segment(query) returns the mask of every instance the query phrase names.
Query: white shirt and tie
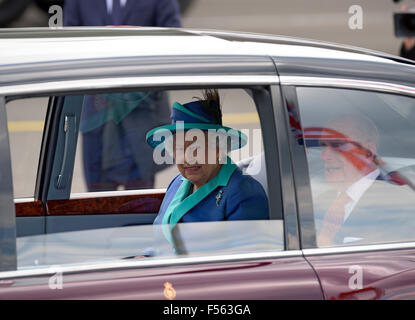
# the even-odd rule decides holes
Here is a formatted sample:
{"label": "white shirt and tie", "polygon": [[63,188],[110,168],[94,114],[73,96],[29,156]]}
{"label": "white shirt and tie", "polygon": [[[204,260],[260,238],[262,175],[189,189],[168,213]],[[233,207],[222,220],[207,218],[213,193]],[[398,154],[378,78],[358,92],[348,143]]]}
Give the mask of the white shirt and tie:
{"label": "white shirt and tie", "polygon": [[[107,12],[110,16],[112,14],[113,2],[113,0],[106,0]],[[127,0],[118,0],[120,1],[120,5],[121,7],[125,7],[125,6],[127,2]]]}
{"label": "white shirt and tie", "polygon": [[[364,194],[370,187],[373,184],[380,173],[380,169],[376,169],[360,179],[349,187],[345,192],[339,192],[336,199],[329,208],[323,220],[318,239],[319,245],[324,245],[322,246],[330,245],[334,236],[341,227],[341,225],[345,223],[350,216],[354,208]],[[362,238],[352,237],[345,237],[342,243],[348,243],[360,240]]]}
{"label": "white shirt and tie", "polygon": [[[359,180],[351,186],[346,190],[347,195],[352,199],[345,205],[344,222],[348,219],[354,208],[360,199],[364,194],[370,187],[374,182],[379,175],[381,170],[376,169],[365,176]],[[361,240],[361,238],[355,237],[346,237],[343,239],[343,243],[348,243],[356,241]]]}
{"label": "white shirt and tie", "polygon": [[351,199],[345,206],[344,223],[348,219],[353,209],[366,191],[374,182],[379,175],[381,170],[376,169],[365,176],[359,180],[349,187],[346,191],[347,194]]}

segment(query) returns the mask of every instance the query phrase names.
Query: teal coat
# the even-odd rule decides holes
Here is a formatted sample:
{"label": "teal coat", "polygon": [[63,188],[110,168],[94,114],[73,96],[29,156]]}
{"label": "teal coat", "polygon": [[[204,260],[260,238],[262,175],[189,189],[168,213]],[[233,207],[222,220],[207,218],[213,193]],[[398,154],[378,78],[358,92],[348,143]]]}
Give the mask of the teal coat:
{"label": "teal coat", "polygon": [[216,177],[190,195],[189,193],[192,183],[181,175],[176,176],[169,185],[158,215],[153,224],[163,224],[168,223],[172,225],[183,222],[221,221],[228,220],[263,220],[269,218],[267,197],[260,183],[248,175],[244,175],[235,164],[224,164]]}

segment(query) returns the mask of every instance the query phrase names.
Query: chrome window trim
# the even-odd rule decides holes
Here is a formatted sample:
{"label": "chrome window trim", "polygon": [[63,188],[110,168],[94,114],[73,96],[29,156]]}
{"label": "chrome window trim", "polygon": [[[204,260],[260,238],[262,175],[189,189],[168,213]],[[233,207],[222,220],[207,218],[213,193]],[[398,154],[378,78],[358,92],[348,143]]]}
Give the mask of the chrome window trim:
{"label": "chrome window trim", "polygon": [[120,77],[93,79],[88,79],[61,81],[54,81],[38,83],[31,83],[19,85],[6,86],[0,87],[0,95],[14,95],[35,94],[58,93],[63,93],[72,91],[91,90],[109,89],[118,88],[130,88],[160,86],[175,86],[179,85],[192,86],[217,85],[267,85],[278,84],[279,80],[277,75],[221,75],[191,76],[168,76]]}
{"label": "chrome window trim", "polygon": [[132,260],[106,261],[102,262],[83,264],[42,267],[35,267],[31,269],[12,271],[0,272],[0,281],[10,279],[45,276],[56,274],[58,267],[61,274],[70,274],[77,273],[122,270],[136,268],[169,267],[197,264],[236,262],[242,262],[254,260],[272,259],[298,257],[302,257],[302,252],[299,250],[294,250],[290,251],[265,252],[259,253],[247,253],[224,255],[217,255],[197,257],[170,258],[166,258],[154,260],[148,260],[144,259]]}
{"label": "chrome window trim", "polygon": [[330,255],[341,254],[357,253],[368,252],[387,251],[392,250],[415,249],[415,242],[400,242],[398,243],[376,244],[363,245],[359,245],[339,247],[316,248],[310,249],[303,249],[302,251],[305,257],[312,256]]}
{"label": "chrome window trim", "polygon": [[[348,89],[360,89],[388,93],[402,94],[408,96],[415,97],[415,87],[402,85],[394,83],[373,81],[342,78],[307,77],[301,76],[286,76],[280,75],[280,85],[301,87],[299,86],[316,87],[324,87]],[[394,242],[396,243],[382,244],[354,245],[341,247],[323,248],[317,248],[303,249],[304,256],[314,256],[340,254],[355,253],[373,251],[399,250],[402,249],[415,249],[415,242]]]}
{"label": "chrome window trim", "polygon": [[415,87],[408,86],[385,82],[352,79],[340,78],[309,77],[297,76],[280,76],[280,85],[305,86],[319,86],[339,88],[363,89],[370,90],[393,93],[398,93],[413,96],[415,96]]}

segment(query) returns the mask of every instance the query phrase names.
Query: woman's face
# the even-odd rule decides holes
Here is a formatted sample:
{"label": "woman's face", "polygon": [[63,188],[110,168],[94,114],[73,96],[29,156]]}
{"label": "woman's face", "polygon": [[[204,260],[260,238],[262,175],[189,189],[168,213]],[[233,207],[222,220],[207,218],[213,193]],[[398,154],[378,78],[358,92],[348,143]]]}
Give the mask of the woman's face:
{"label": "woman's face", "polygon": [[[191,141],[184,141],[184,139],[177,139],[174,135],[173,144],[173,149],[175,162],[180,174],[190,181],[195,187],[197,189],[215,177],[218,173],[221,167],[219,160],[219,148],[209,146],[207,135],[205,133],[202,139],[197,139],[195,138]],[[214,159],[214,161],[210,160]]]}

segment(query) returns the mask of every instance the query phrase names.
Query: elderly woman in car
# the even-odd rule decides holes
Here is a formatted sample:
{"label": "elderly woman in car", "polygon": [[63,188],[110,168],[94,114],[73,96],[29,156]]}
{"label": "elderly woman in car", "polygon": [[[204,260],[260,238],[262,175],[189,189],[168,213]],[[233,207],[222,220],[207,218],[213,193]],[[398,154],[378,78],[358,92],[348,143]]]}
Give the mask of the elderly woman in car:
{"label": "elderly woman in car", "polygon": [[[222,116],[218,92],[214,90],[206,90],[202,99],[184,104],[174,102],[172,110],[172,124],[154,129],[147,133],[147,142],[154,147],[159,147],[163,143],[162,148],[172,149],[173,157],[180,174],[173,179],[168,187],[158,215],[153,224],[169,224],[171,228],[178,223],[185,222],[219,221],[228,220],[257,220],[268,219],[268,204],[266,195],[260,183],[251,177],[243,174],[227,155],[228,151],[240,148],[247,143],[246,138],[240,131],[222,126]],[[168,130],[172,133],[170,139],[158,140],[154,138],[157,130]],[[199,139],[185,139],[186,134],[192,129],[196,129],[203,134]],[[216,139],[219,135],[223,139]],[[222,141],[226,143],[218,143],[218,140]]]}

